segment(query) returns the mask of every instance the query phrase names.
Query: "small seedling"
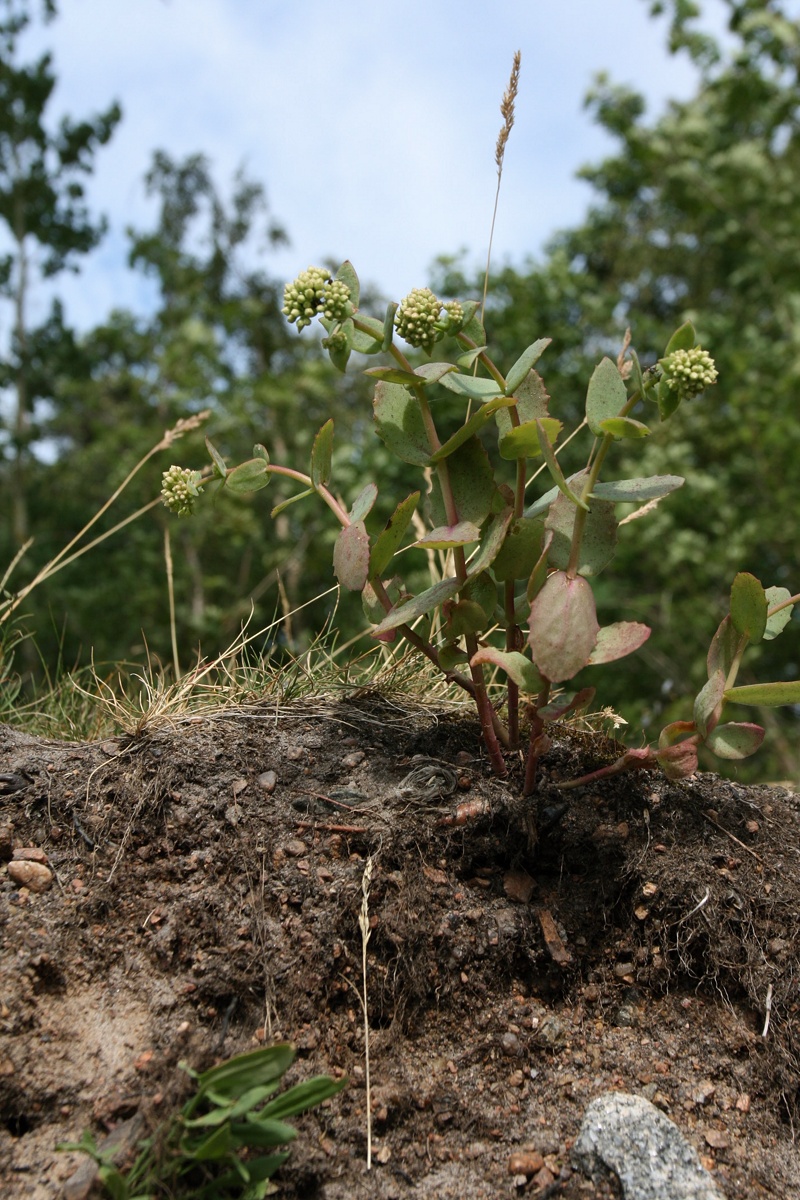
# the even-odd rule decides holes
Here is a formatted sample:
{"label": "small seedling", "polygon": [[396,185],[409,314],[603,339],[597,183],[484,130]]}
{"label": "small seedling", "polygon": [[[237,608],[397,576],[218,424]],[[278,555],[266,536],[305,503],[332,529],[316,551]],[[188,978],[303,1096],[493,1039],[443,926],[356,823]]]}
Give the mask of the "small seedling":
{"label": "small seedling", "polygon": [[199,1075],[184,1063],[180,1063],[198,1086],[181,1111],[141,1143],[137,1157],[130,1168],[118,1167],[98,1146],[88,1130],[79,1142],[61,1144],[58,1150],[86,1152],[98,1165],[98,1178],[113,1200],[141,1200],[180,1195],[217,1200],[232,1196],[258,1200],[278,1190],[269,1181],[290,1152],[276,1149],[298,1136],[286,1119],[311,1109],[340,1091],[348,1082],[322,1075],[297,1084],[271,1100],[297,1051],[290,1044],[282,1043],[241,1054]]}

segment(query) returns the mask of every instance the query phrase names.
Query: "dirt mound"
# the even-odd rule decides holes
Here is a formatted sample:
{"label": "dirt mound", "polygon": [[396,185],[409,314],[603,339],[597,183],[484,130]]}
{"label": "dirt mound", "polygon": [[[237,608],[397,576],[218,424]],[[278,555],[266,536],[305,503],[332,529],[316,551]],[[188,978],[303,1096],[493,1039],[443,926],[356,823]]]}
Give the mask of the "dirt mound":
{"label": "dirt mound", "polygon": [[[0,857],[36,864],[27,887],[17,868],[2,878],[0,994],[0,1168],[8,1197],[57,1197],[80,1161],[53,1148],[90,1127],[100,1136],[137,1112],[148,1126],[172,1109],[186,1090],[180,1059],[199,1069],[265,1040],[291,1039],[300,1049],[290,1080],[322,1072],[350,1076],[344,1093],[296,1123],[302,1133],[277,1180],[285,1197],[488,1197],[519,1195],[619,1196],[615,1180],[595,1184],[570,1168],[569,1149],[589,1100],[609,1088],[644,1094],[675,1120],[729,1196],[800,1198],[800,1165],[793,1138],[800,1079],[797,1009],[800,895],[800,800],[784,790],[744,788],[708,775],[674,785],[651,773],[619,777],[565,796],[553,783],[596,767],[613,749],[597,738],[564,731],[546,758],[536,802],[523,801],[519,779],[493,780],[476,754],[477,729],[465,719],[409,711],[371,695],[350,702],[243,711],[187,720],[142,736],[86,745],[45,742],[0,725]],[[367,861],[372,861],[367,979],[372,1067],[373,1171],[365,1171],[366,1104],[359,916]]]}

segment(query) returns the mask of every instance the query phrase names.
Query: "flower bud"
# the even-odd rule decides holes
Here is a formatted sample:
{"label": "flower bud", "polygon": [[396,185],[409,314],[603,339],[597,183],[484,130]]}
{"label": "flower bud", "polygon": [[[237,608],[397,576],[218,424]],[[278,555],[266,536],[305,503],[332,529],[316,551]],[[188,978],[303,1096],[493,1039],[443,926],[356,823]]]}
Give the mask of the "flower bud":
{"label": "flower bud", "polygon": [[689,399],[700,394],[707,387],[715,383],[718,375],[713,359],[707,351],[699,347],[688,349],[677,349],[659,362],[663,372],[663,381],[671,389],[677,392],[680,400]]}
{"label": "flower bud", "polygon": [[326,288],[330,281],[329,273],[321,268],[311,266],[307,270],[302,272],[290,283],[286,284],[284,291],[284,305],[282,310],[290,323],[297,323],[298,331],[311,324],[313,317],[322,311]]}
{"label": "flower bud", "polygon": [[330,321],[342,321],[352,314],[353,307],[350,302],[351,290],[343,281],[334,279],[326,283],[323,296],[322,309],[324,317]]}
{"label": "flower bud", "polygon": [[202,489],[201,476],[200,472],[178,466],[173,465],[163,473],[161,495],[166,507],[180,516],[188,516],[192,513],[194,502],[199,496]]}
{"label": "flower bud", "polygon": [[410,345],[430,351],[440,332],[434,327],[442,309],[441,302],[428,287],[412,290],[401,302],[395,315],[394,323],[398,333]]}

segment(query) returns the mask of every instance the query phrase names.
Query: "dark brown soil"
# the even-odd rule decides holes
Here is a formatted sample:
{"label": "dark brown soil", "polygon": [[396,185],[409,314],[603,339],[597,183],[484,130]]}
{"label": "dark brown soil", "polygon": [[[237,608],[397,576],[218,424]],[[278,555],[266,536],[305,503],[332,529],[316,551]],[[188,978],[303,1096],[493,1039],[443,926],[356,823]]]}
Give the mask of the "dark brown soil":
{"label": "dark brown soil", "polygon": [[[523,801],[519,779],[494,781],[477,755],[476,727],[461,717],[436,717],[364,695],[349,702],[218,714],[99,744],[46,743],[0,725],[0,858],[43,851],[55,881],[40,894],[0,875],[0,1173],[8,1199],[59,1197],[81,1159],[54,1150],[89,1127],[99,1137],[138,1112],[149,1126],[181,1102],[187,1084],[179,1060],[201,1068],[267,1040],[290,1039],[300,1048],[289,1082],[320,1072],[348,1075],[348,1089],[303,1119],[289,1162],[276,1177],[282,1197],[354,1198],[619,1197],[616,1180],[595,1184],[571,1168],[569,1151],[589,1100],[606,1090],[645,1094],[678,1124],[728,1197],[800,1199],[800,1159],[794,1139],[799,1100],[800,798],[785,789],[747,788],[706,775],[676,785],[645,771],[565,794],[552,784],[600,765],[610,751],[603,739],[565,731],[546,758],[536,803]],[[366,1095],[359,915],[365,866],[372,855],[368,985],[372,1080],[373,1168],[366,1172]]]}

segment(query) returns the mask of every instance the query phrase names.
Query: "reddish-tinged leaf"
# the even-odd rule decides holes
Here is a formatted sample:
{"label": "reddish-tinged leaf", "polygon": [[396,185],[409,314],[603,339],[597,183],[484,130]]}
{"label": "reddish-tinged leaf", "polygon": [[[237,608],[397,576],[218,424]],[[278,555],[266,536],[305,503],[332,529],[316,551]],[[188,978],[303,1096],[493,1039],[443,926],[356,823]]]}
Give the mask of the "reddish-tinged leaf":
{"label": "reddish-tinged leaf", "polygon": [[707,670],[709,678],[717,671],[721,671],[727,677],[740,646],[741,638],[728,615],[723,619],[714,635],[707,657]]}
{"label": "reddish-tinged leaf", "polygon": [[413,622],[418,617],[436,608],[458,592],[461,582],[454,576],[443,580],[394,609],[370,632],[375,636],[400,625]]}
{"label": "reddish-tinged leaf", "polygon": [[534,661],[540,672],[552,682],[560,682],[573,677],[589,660],[596,643],[599,631],[594,598],[590,584],[581,577],[570,578],[559,570],[549,577],[533,601],[529,621],[529,640]]}
{"label": "reddish-tinged leaf", "polygon": [[441,526],[431,531],[418,541],[415,545],[431,549],[445,549],[474,543],[480,540],[481,532],[478,526],[469,521],[463,521],[451,526]]}
{"label": "reddish-tinged leaf", "polygon": [[707,747],[720,758],[732,760],[744,759],[757,751],[764,739],[765,729],[753,723],[726,723],[715,728],[706,739]]}
{"label": "reddish-tinged leaf", "polygon": [[697,729],[704,738],[713,730],[717,723],[721,714],[725,687],[725,674],[720,670],[716,670],[698,694],[694,703],[693,718]]}
{"label": "reddish-tinged leaf", "polygon": [[473,656],[470,666],[476,666],[486,664],[500,667],[516,685],[529,694],[536,694],[543,688],[544,682],[536,669],[530,660],[519,651],[501,651],[492,647],[484,647]]}
{"label": "reddish-tinged leaf", "polygon": [[677,780],[688,777],[698,769],[698,760],[696,747],[692,741],[685,741],[673,745],[656,752],[656,758],[668,778],[672,780]]}
{"label": "reddish-tinged leaf", "polygon": [[420,492],[414,492],[398,504],[394,512],[375,542],[372,552],[370,564],[370,578],[383,574],[402,541],[420,497]]}
{"label": "reddish-tinged leaf", "polygon": [[731,616],[733,624],[740,635],[746,636],[754,645],[762,640],[766,628],[768,605],[765,592],[759,580],[749,573],[741,572],[735,576],[731,591]]}
{"label": "reddish-tinged leaf", "polygon": [[637,622],[618,622],[599,630],[597,641],[589,660],[589,665],[598,665],[614,661],[634,652],[649,638],[651,631],[648,626]]}
{"label": "reddish-tinged leaf", "polygon": [[357,521],[341,530],[335,543],[333,560],[334,572],[341,586],[352,591],[362,591],[366,585],[369,573],[370,550],[368,535],[363,521]]}

